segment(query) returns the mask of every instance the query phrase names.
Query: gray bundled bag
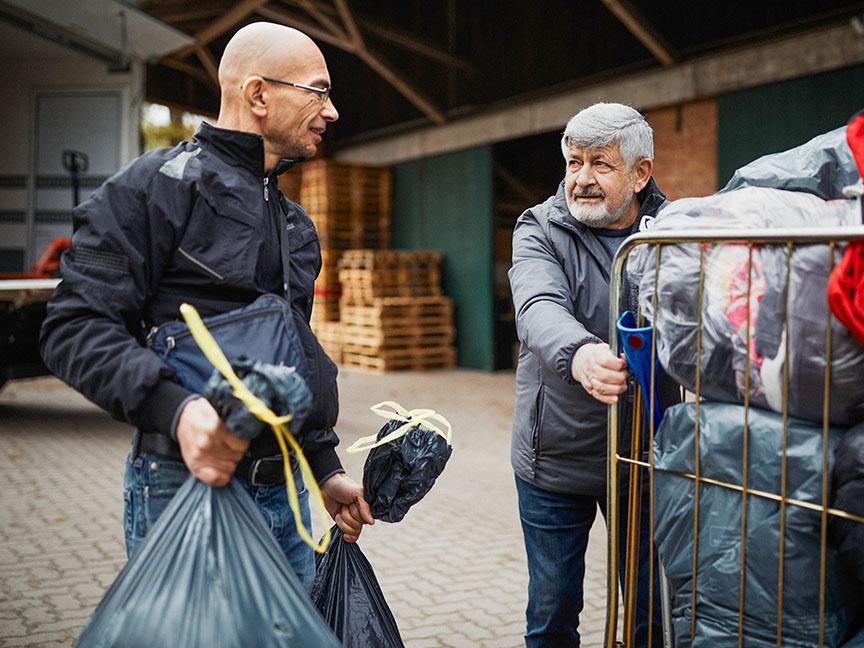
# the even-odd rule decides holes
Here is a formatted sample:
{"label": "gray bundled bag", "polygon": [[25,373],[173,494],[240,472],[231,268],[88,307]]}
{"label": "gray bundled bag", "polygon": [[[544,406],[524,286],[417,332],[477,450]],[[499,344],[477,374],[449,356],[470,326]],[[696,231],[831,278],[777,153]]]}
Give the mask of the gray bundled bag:
{"label": "gray bundled bag", "polygon": [[[741,542],[741,492],[704,482],[700,487],[696,631],[691,645],[690,637],[694,519],[694,481],[669,471],[694,474],[695,405],[690,403],[668,409],[654,442],[655,490],[654,538],[671,592],[671,620],[675,647],[708,646],[714,648],[737,647]],[[787,648],[810,648],[819,644],[820,513],[789,504],[785,512],[782,645]],[[778,502],[751,495],[747,503],[744,627],[745,645],[751,648],[772,648],[776,645],[780,526],[780,511]],[[701,473],[703,477],[741,485],[744,407],[714,403],[699,404]],[[787,497],[819,505],[822,501],[822,428],[791,419],[788,427],[787,474]],[[749,418],[748,486],[777,495],[781,492],[783,421],[777,414],[751,408]],[[859,611],[859,598],[853,578],[833,547],[827,547],[824,646],[840,646],[851,631]],[[832,428],[829,437],[829,463],[842,431]]]}
{"label": "gray bundled bag", "polygon": [[190,476],[174,497],[129,563],[125,566],[92,615],[78,641],[77,648],[120,646],[127,648],[214,648],[302,646],[306,648],[339,648],[340,644],[314,607],[249,494],[233,479],[225,488],[213,488]]}
{"label": "gray bundled bag", "polygon": [[[748,246],[724,244],[704,247],[704,277],[702,307],[701,396],[731,403],[743,402],[749,353],[750,403],[755,406],[782,412],[784,397],[783,376],[786,348],[783,326],[789,304],[789,412],[794,417],[821,422],[828,308],[826,290],[831,265],[828,245],[796,246],[792,252],[787,299],[787,246],[754,246],[752,270],[749,266]],[[628,264],[628,277],[639,286],[640,309],[656,327],[658,356],[663,369],[688,390],[695,392],[699,306],[700,246],[696,244],[664,245],[657,284],[658,315],[653,312],[656,252],[653,246],[641,246],[634,251]],[[813,195],[766,188],[750,187],[706,197],[678,200],[664,207],[654,224],[654,229],[691,229],[696,235],[700,229],[803,227],[837,228],[854,225],[860,220],[860,205],[854,200],[825,201]],[[864,391],[860,388],[864,371],[864,350],[843,324],[832,318],[830,422],[848,426],[864,419]],[[747,312],[748,274],[753,284],[750,293],[749,349]],[[845,245],[836,245],[834,263],[841,258]]]}
{"label": "gray bundled bag", "polygon": [[799,146],[783,152],[766,155],[738,169],[721,192],[725,192],[746,187],[765,187],[809,193],[824,199],[840,198],[844,187],[857,183],[860,179],[853,156],[846,138],[846,125],[826,133],[822,134]]}

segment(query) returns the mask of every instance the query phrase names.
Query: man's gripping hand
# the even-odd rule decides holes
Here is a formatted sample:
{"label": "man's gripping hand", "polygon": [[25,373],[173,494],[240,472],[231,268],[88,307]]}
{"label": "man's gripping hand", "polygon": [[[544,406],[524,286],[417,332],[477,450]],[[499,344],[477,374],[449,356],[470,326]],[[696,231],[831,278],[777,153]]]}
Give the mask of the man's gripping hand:
{"label": "man's gripping hand", "polygon": [[182,458],[192,474],[201,481],[212,486],[226,486],[239,461],[250,444],[250,440],[240,438],[232,433],[209,402],[203,397],[188,402],[183,409],[177,424],[176,434],[180,447]]}
{"label": "man's gripping hand", "polygon": [[375,524],[369,505],[364,498],[362,485],[356,483],[344,473],[336,473],[326,480],[320,487],[325,502],[325,506],[341,531],[346,542],[356,542],[362,530],[363,524]]}
{"label": "man's gripping hand", "polygon": [[623,358],[616,358],[612,353],[608,344],[604,343],[589,343],[581,346],[573,356],[571,371],[573,376],[585,389],[589,394],[602,403],[609,405],[617,403],[619,394],[624,393],[627,389],[627,375],[626,364]]}

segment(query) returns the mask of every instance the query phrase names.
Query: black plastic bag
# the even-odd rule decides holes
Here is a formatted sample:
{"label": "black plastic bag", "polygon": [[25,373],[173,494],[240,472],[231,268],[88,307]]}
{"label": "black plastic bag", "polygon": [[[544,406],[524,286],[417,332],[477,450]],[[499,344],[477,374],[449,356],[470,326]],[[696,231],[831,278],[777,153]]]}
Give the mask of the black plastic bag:
{"label": "black plastic bag", "polygon": [[[390,419],[377,434],[359,439],[346,451],[352,454],[371,449],[364,468],[364,495],[375,518],[390,522],[400,522],[410,507],[428,493],[450,456],[450,424],[442,417],[431,410],[406,410],[394,402],[384,402],[372,408],[375,413]],[[312,601],[347,648],[396,648],[403,646],[395,620],[385,600],[371,566],[356,543],[345,543],[339,530],[333,526],[333,539],[326,553],[316,557],[316,577],[312,591]],[[439,432],[433,420],[443,423],[448,432]]]}
{"label": "black plastic bag", "polygon": [[[309,410],[311,395],[305,380],[292,368],[254,361],[244,356],[231,363],[236,374],[251,392],[278,416],[291,414],[292,418],[286,425],[292,433],[297,434]],[[263,432],[270,432],[272,426],[254,415],[243,402],[234,395],[234,390],[230,383],[217,369],[204,386],[204,395],[235,435],[245,439],[253,439]]]}
{"label": "black plastic bag", "polygon": [[234,479],[224,488],[213,488],[191,477],[176,494],[130,562],[125,566],[87,623],[77,644],[78,648],[113,646],[128,648],[194,647],[213,648],[300,646],[307,648],[338,648],[339,643],[311,603],[252,499]]}
{"label": "black plastic bag", "polygon": [[[413,420],[420,419],[420,423],[407,429],[404,434],[377,446],[373,445],[365,462],[363,478],[364,494],[374,517],[387,522],[398,522],[402,520],[410,507],[419,501],[428,493],[443,470],[452,452],[452,448],[447,438],[437,431],[426,415],[435,414],[429,410],[415,410],[409,413],[400,407],[396,414],[400,417],[391,419],[377,434],[376,443],[391,435]],[[373,411],[386,416],[380,405],[374,407]],[[351,448],[360,448],[365,439],[361,439]],[[449,431],[449,425],[443,418],[437,417],[443,421]],[[386,403],[391,407],[396,404]]]}
{"label": "black plastic bag", "polygon": [[[832,504],[833,507],[858,516],[864,515],[864,423],[846,431],[834,452],[834,462]],[[835,516],[829,516],[829,528],[832,539],[846,565],[859,583],[859,587],[864,586],[864,524]]]}
{"label": "black plastic bag", "polygon": [[316,554],[316,579],[311,592],[312,601],[330,627],[342,641],[345,648],[399,648],[403,645],[395,619],[384,598],[371,566],[357,544],[344,542],[342,532],[334,525],[331,530],[332,538],[328,551],[324,554]]}

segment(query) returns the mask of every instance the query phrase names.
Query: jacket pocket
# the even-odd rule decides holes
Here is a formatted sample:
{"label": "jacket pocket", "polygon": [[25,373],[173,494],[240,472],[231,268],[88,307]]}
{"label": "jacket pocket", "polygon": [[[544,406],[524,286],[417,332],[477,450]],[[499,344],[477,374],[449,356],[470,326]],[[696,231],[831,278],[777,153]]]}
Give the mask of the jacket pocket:
{"label": "jacket pocket", "polygon": [[541,429],[545,403],[545,385],[541,382],[535,397],[534,408],[534,413],[532,429],[532,446],[535,458],[539,456],[541,448],[540,439],[540,433]]}
{"label": "jacket pocket", "polygon": [[177,247],[180,254],[199,268],[203,270],[213,277],[221,281],[225,279],[223,276],[203,262],[193,256],[181,247]]}

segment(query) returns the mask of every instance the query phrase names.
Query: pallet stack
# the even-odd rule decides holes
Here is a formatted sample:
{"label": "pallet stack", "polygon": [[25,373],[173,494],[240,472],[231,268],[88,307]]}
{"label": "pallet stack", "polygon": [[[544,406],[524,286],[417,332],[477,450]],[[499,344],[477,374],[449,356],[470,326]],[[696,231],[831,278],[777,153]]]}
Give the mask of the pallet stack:
{"label": "pallet stack", "polygon": [[346,250],[361,248],[385,249],[389,244],[391,173],[388,168],[350,165],[324,160],[314,160],[303,165],[299,196],[299,202],[308,212],[316,227],[322,249],[322,269],[315,287],[316,296],[312,319],[316,332],[323,323],[338,322],[340,290],[338,275],[339,260]]}
{"label": "pallet stack", "polygon": [[352,250],[342,256],[339,273],[342,292],[340,315],[342,364],[380,372],[401,369],[422,369],[455,366],[454,330],[452,300],[441,295],[440,254],[422,251]]}

